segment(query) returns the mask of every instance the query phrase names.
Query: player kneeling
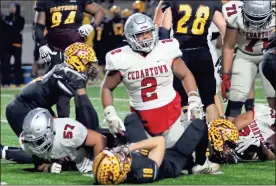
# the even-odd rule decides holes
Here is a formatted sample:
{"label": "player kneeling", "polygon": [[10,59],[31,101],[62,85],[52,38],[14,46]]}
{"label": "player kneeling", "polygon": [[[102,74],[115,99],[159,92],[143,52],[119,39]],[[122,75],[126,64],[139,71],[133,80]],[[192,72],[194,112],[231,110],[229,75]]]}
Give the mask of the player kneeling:
{"label": "player kneeling", "polygon": [[[73,162],[73,167],[76,167],[79,172],[83,173],[87,173],[92,171],[93,158],[104,149],[105,145],[103,136],[95,131],[87,129],[79,122],[69,118],[53,118],[48,110],[41,108],[37,108],[30,111],[25,118],[23,124],[23,131],[20,137],[20,141],[22,149],[35,157],[35,162],[34,162],[36,170],[45,172],[60,173],[64,167],[63,166],[68,166],[68,164]],[[90,154],[89,150],[94,152]]]}
{"label": "player kneeling", "polygon": [[[165,149],[165,138],[161,136],[151,138],[131,144],[126,146],[116,147],[110,150],[105,150],[102,152],[94,159],[93,170],[95,181],[99,184],[105,185],[110,184],[119,184],[123,182],[134,183],[147,183],[162,179],[180,176],[182,170],[195,170],[191,161],[192,153],[198,149],[202,149],[201,158],[196,157],[196,164],[198,159],[202,159],[204,164],[205,156],[205,150],[204,146],[208,144],[208,131],[206,123],[202,120],[196,119],[190,124],[180,138],[172,148]],[[205,162],[205,173],[209,173],[213,170],[208,167],[209,162]]]}

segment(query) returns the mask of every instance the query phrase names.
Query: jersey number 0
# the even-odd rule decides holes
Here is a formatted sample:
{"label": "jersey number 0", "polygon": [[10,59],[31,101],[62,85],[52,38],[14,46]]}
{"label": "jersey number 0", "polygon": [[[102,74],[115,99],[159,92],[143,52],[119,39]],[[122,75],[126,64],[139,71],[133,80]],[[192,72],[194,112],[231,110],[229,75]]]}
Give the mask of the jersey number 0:
{"label": "jersey number 0", "polygon": [[[195,35],[202,35],[204,32],[205,25],[209,17],[210,11],[209,12],[209,7],[201,5],[200,5],[197,10],[196,13],[196,17],[194,21],[193,22],[191,32]],[[188,31],[189,26],[185,26],[185,25],[190,19],[192,15],[192,7],[189,5],[179,5],[179,12],[184,12],[184,13],[183,17],[179,20],[177,24],[177,28],[176,32],[179,33],[186,34]]]}

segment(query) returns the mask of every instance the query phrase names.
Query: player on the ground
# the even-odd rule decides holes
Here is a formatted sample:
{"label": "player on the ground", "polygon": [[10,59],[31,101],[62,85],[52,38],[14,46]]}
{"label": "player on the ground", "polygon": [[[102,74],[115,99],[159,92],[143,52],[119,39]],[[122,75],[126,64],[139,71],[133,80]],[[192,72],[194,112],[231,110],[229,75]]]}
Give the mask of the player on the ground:
{"label": "player on the ground", "polygon": [[[187,170],[191,170],[192,165],[191,156],[193,152],[198,148],[201,148],[202,143],[208,142],[208,131],[206,123],[202,120],[197,119],[192,121],[174,147],[165,150],[165,137],[160,136],[147,139],[124,146],[114,148],[109,150],[105,150],[94,159],[93,170],[96,182],[103,185],[110,184],[119,184],[123,182],[136,184],[139,183],[148,183],[167,178],[174,178],[180,176],[183,169]],[[110,177],[106,176],[107,174],[114,175]],[[211,170],[206,169],[206,173]]]}
{"label": "player on the ground", "polygon": [[[68,47],[65,51],[65,58],[64,63],[54,66],[53,69],[43,76],[36,79],[31,82],[21,90],[21,92],[7,105],[6,110],[6,117],[8,121],[10,126],[18,137],[22,131],[23,120],[30,110],[40,107],[40,108],[44,108],[49,110],[54,117],[55,115],[53,111],[52,111],[51,107],[56,104],[58,99],[61,95],[70,98],[74,96],[77,89],[86,87],[86,81],[89,79],[94,80],[96,76],[98,71],[93,65],[97,60],[94,50],[89,46],[83,43],[74,43]],[[98,118],[94,118],[94,121],[89,124],[98,123]],[[78,113],[77,109],[75,113]]]}
{"label": "player on the ground", "polygon": [[[49,66],[46,73],[52,69],[54,65],[58,64],[63,63],[63,53],[66,47],[76,42],[85,42],[84,37],[89,36],[90,34],[103,19],[105,15],[103,9],[91,0],[80,0],[76,1],[60,0],[37,0],[34,7],[36,11],[35,20],[35,28],[34,32],[36,41],[39,46],[39,51],[41,59],[45,62],[49,62]],[[59,117],[69,117],[70,113],[70,100],[66,97],[61,96],[58,100],[57,107],[57,112]],[[82,25],[84,11],[94,16],[94,18],[91,24],[86,24]],[[44,37],[44,30],[46,26],[47,31],[47,35]]]}
{"label": "player on the ground", "polygon": [[[260,68],[262,68],[262,70],[263,74],[273,87],[274,89],[274,93],[276,90],[276,61],[275,63],[276,55],[276,29],[274,29],[274,30],[270,35],[268,38],[268,41],[269,43],[266,49],[263,60],[262,64],[260,64]],[[274,108],[275,110],[276,108],[276,104]]]}
{"label": "player on the ground", "polygon": [[[214,99],[216,92],[216,81],[214,75],[214,68],[212,59],[207,42],[208,29],[212,20],[219,29],[223,38],[226,24],[221,12],[222,3],[219,1],[167,1],[162,0],[163,17],[161,12],[157,9],[157,15],[161,21],[156,18],[156,21],[160,23],[160,34],[164,37],[170,37],[170,30],[172,29],[174,33],[174,37],[179,41],[182,53],[182,58],[185,62],[187,66],[191,71],[195,78],[203,104],[207,114],[207,120],[211,121],[219,117],[218,109],[214,103]],[[187,97],[180,81],[176,78],[174,78],[174,88],[180,93],[182,100],[182,106],[187,105]]]}
{"label": "player on the ground", "polygon": [[[68,118],[54,118],[47,109],[37,108],[30,111],[26,116],[23,123],[23,131],[19,138],[22,149],[33,156],[35,160],[35,167],[37,171],[56,173],[60,173],[62,169],[62,164],[67,164],[70,162],[74,162],[79,172],[84,173],[92,172],[93,158],[105,148],[105,140],[102,135],[92,130],[88,129],[78,121]],[[80,89],[76,91],[81,91]]]}
{"label": "player on the ground", "polygon": [[[275,15],[273,15],[272,10],[271,1],[253,1],[246,0],[242,1],[231,1],[223,6],[223,14],[227,23],[227,28],[223,48],[223,57],[222,91],[223,98],[228,98],[226,94],[229,90],[229,99],[225,115],[230,118],[234,118],[241,113],[242,106],[248,97],[252,84],[255,79],[258,67],[257,66],[263,58],[263,50],[266,46],[269,33],[275,28]],[[260,72],[264,87],[265,93],[268,98],[272,98],[269,104],[272,107],[271,101],[274,101],[275,93],[269,83]],[[233,57],[235,46],[237,46],[237,50],[235,58],[233,63]]]}
{"label": "player on the ground", "polygon": [[[138,13],[129,17],[125,25],[125,35],[129,45],[113,50],[106,55],[106,67],[107,73],[101,89],[101,97],[106,120],[110,130],[113,134],[126,132],[127,141],[134,142],[140,141],[147,138],[146,132],[149,136],[164,135],[166,143],[166,148],[172,147],[178,140],[184,132],[185,127],[181,122],[181,100],[179,94],[173,89],[173,74],[180,78],[189,97],[188,100],[189,106],[188,113],[190,119],[192,114],[197,118],[202,119],[201,100],[198,95],[196,83],[192,74],[181,59],[181,52],[179,49],[179,44],[176,39],[159,40],[156,26],[148,16]],[[113,105],[112,92],[121,82],[125,85],[129,95],[131,109],[133,113],[126,117],[125,122],[125,126],[118,116]],[[194,172],[200,172],[207,167],[200,167]],[[218,169],[210,167],[212,173]],[[204,155],[201,166],[203,165],[206,159]],[[139,133],[137,129],[141,130]]]}

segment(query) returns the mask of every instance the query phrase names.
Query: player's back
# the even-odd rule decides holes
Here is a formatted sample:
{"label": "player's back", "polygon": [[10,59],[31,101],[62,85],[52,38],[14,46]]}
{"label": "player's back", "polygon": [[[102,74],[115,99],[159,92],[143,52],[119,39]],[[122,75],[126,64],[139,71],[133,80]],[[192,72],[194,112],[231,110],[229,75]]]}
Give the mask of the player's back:
{"label": "player's back", "polygon": [[213,18],[213,16],[216,10],[221,11],[222,5],[220,1],[185,1],[178,0],[174,1],[164,1],[171,7],[173,19],[173,25],[174,35],[176,39],[180,42],[180,48],[189,48],[208,47],[207,41],[208,29]]}
{"label": "player's back", "polygon": [[75,42],[83,42],[84,40],[79,34],[77,29],[82,25],[83,15],[85,8],[86,4],[92,3],[92,0],[38,0],[35,6],[35,10],[45,12],[46,18],[46,27],[48,32],[46,36],[48,43],[52,46],[61,50],[63,50],[69,45]]}

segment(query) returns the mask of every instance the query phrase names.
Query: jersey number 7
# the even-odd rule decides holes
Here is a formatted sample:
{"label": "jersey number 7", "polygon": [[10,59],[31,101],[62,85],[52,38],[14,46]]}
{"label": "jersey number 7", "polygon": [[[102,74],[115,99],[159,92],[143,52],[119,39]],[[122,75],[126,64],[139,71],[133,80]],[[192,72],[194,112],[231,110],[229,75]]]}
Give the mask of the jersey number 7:
{"label": "jersey number 7", "polygon": [[[209,17],[210,11],[209,7],[201,5],[200,5],[197,10],[196,13],[196,17],[194,21],[193,22],[191,32],[195,35],[201,35],[204,33],[205,25]],[[179,20],[177,24],[177,28],[176,32],[179,33],[185,34],[188,33],[188,26],[184,26],[190,19],[192,15],[192,8],[191,6],[187,4],[188,5],[179,5],[179,12],[184,12],[184,13],[183,17]]]}
{"label": "jersey number 7", "polygon": [[[56,27],[60,25],[62,20],[62,13],[60,12],[54,12],[52,15],[52,24],[51,28]],[[69,15],[68,16],[64,22],[64,24],[68,24],[76,22],[75,21],[76,11],[70,11]]]}

